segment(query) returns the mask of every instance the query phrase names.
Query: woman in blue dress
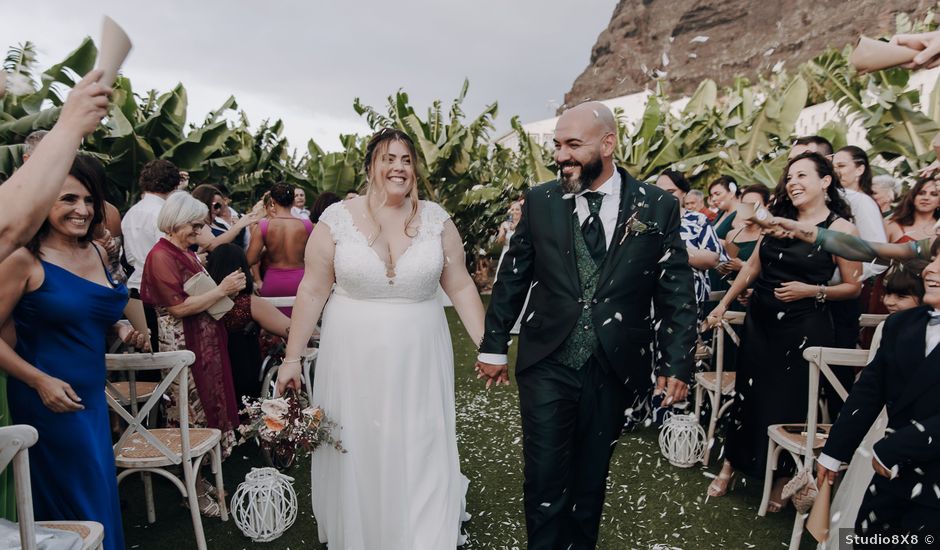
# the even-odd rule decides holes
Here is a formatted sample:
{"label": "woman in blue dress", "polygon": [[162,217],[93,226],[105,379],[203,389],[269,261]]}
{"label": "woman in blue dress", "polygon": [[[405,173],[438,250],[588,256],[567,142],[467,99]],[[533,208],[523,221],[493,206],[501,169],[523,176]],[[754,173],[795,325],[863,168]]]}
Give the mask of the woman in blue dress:
{"label": "woman in blue dress", "polygon": [[[105,251],[92,242],[92,230],[102,219],[104,169],[98,161],[89,157],[77,157],[43,226],[30,243],[0,264],[0,317],[4,326],[12,319],[16,330],[15,349],[9,341],[0,341],[0,367],[9,375],[8,396],[13,423],[33,425],[39,433],[39,440],[29,453],[34,514],[37,520],[93,520],[105,525],[104,547],[109,550],[124,549],[124,543],[109,420],[104,390],[106,372],[104,363],[106,335],[120,318],[128,297],[127,288],[112,282],[104,262]],[[116,330],[127,341],[144,346],[145,337],[122,325]]]}

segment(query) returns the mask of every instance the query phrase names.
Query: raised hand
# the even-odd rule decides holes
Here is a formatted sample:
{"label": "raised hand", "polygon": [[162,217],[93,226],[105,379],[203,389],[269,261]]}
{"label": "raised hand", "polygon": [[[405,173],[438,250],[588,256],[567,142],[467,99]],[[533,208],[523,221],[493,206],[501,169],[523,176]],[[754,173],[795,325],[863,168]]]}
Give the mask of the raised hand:
{"label": "raised hand", "polygon": [[74,131],[83,136],[89,134],[95,130],[103,117],[107,116],[109,100],[112,89],[97,83],[103,73],[99,68],[90,72],[74,86],[61,110],[57,125],[69,130]]}

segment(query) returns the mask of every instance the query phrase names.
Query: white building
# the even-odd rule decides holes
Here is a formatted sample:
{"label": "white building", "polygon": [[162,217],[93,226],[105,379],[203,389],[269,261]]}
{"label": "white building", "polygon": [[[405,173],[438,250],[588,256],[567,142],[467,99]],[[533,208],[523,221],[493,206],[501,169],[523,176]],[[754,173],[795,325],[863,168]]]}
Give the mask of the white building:
{"label": "white building", "polygon": [[[795,123],[795,135],[802,136],[815,134],[830,121],[845,121],[845,116],[836,109],[832,100],[804,108]],[[623,115],[628,125],[632,126],[640,121],[644,112],[647,100],[651,93],[647,90],[626,96],[600,101],[612,109],[619,107],[623,110]],[[940,74],[940,68],[913,72],[907,88],[919,90],[922,105],[926,105]],[[526,123],[523,127],[527,134],[542,144],[551,148],[557,117]],[[847,142],[867,149],[870,145],[865,137],[866,133],[863,127],[856,121],[852,121],[847,132]],[[498,144],[515,149],[518,145],[518,137],[515,132],[510,132],[497,139]],[[687,96],[671,102],[671,109],[678,113],[690,101]]]}

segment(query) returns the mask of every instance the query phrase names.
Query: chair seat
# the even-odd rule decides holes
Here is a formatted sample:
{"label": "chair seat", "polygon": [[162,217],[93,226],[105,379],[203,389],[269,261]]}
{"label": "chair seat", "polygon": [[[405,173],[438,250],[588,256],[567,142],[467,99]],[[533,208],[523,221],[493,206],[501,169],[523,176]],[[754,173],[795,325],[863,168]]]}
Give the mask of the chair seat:
{"label": "chair seat", "polygon": [[[112,382],[110,386],[106,386],[105,390],[107,394],[124,406],[130,406],[130,383],[125,381],[123,382]],[[135,387],[137,394],[137,402],[143,402],[149,399],[158,386],[157,382],[135,382]]]}
{"label": "chair seat", "polygon": [[[130,437],[115,455],[116,466],[122,468],[166,466],[176,464],[138,433]],[[213,428],[190,428],[189,433],[189,438],[192,456],[200,456],[210,451],[221,439],[221,431]],[[182,452],[182,442],[179,429],[173,428],[159,428],[148,432],[178,455]]]}
{"label": "chair seat", "polygon": [[[717,373],[712,371],[696,373],[695,378],[696,382],[708,391],[716,391],[717,387]],[[736,372],[722,372],[721,381],[721,395],[730,395],[734,390],[736,376]]]}
{"label": "chair seat", "polygon": [[[788,450],[798,454],[804,454],[806,439],[805,433],[806,429],[806,424],[776,424],[768,426],[768,436],[778,444]],[[832,424],[819,424],[817,429],[822,430],[823,434],[817,433],[816,435],[813,447],[814,451],[822,448],[825,444]],[[791,430],[797,432],[791,434]]]}
{"label": "chair seat", "polygon": [[76,532],[82,539],[82,550],[97,549],[102,542],[104,537],[104,532],[103,525],[97,522],[87,521],[73,521],[69,522],[55,521],[39,521],[35,524],[45,528]]}

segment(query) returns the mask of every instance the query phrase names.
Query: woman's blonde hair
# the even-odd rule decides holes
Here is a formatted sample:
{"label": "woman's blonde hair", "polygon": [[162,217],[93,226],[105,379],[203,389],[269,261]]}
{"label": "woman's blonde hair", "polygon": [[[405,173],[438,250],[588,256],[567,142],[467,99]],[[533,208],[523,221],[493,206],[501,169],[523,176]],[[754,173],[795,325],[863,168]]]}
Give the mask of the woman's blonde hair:
{"label": "woman's blonde hair", "polygon": [[208,208],[203,202],[198,200],[185,191],[178,191],[169,195],[159,213],[157,220],[158,229],[167,235],[185,224],[197,222],[204,222],[208,216]]}
{"label": "woman's blonde hair", "polygon": [[[405,222],[403,230],[407,236],[414,237],[407,232],[409,226],[416,216],[418,208],[417,171],[418,156],[412,139],[405,133],[396,129],[386,128],[379,131],[371,137],[367,145],[364,162],[365,172],[367,182],[365,193],[367,201],[367,211],[375,222],[373,197],[382,201],[376,207],[383,207],[388,197],[384,189],[378,189],[374,183],[375,166],[385,156],[392,141],[398,141],[404,144],[409,151],[413,168],[411,187],[408,195],[411,200],[411,212]],[[380,191],[382,196],[377,196]]]}

